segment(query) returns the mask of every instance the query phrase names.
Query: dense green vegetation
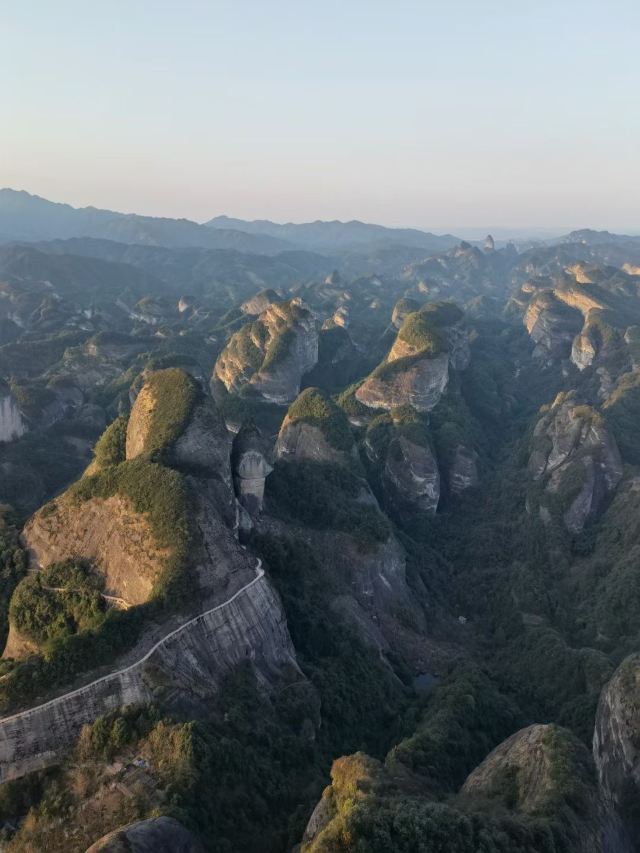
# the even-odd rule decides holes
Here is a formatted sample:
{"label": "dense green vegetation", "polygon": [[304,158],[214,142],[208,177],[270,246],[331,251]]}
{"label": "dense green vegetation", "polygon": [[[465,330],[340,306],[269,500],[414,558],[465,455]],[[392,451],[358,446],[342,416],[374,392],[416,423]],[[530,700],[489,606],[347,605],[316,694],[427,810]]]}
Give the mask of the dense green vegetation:
{"label": "dense green vegetation", "polygon": [[348,422],[344,414],[336,404],[318,388],[307,388],[301,393],[290,407],[287,413],[290,422],[303,421],[319,428],[328,442],[336,449],[349,453],[353,446],[353,439]]}
{"label": "dense green vegetation", "polygon": [[390,413],[375,416],[367,428],[365,440],[372,449],[378,459],[384,459],[386,455],[390,444],[393,439],[402,436],[414,444],[424,447],[431,447],[430,435],[426,420],[412,407],[408,405],[393,409]]}
{"label": "dense green vegetation", "polygon": [[459,307],[452,303],[442,302],[429,303],[419,310],[408,315],[398,333],[398,339],[424,354],[435,355],[446,349],[446,337],[441,330],[458,322],[462,319],[463,313]]}
{"label": "dense green vegetation", "polygon": [[36,420],[41,416],[46,407],[55,401],[55,396],[51,390],[43,385],[28,383],[24,380],[11,383],[11,390],[21,412],[29,419]]}
{"label": "dense green vegetation", "polygon": [[27,566],[27,555],[20,546],[16,524],[16,519],[10,509],[6,507],[0,507],[0,642],[4,645],[8,630],[8,615],[9,603],[15,588],[25,574]]}
{"label": "dense green vegetation", "polygon": [[386,763],[392,770],[398,763],[427,778],[436,789],[456,791],[468,774],[497,744],[519,728],[523,722],[522,713],[511,699],[500,693],[487,674],[474,666],[465,664],[456,666],[442,684],[438,685],[428,700],[413,734],[394,747],[387,757]]}
{"label": "dense green vegetation", "polygon": [[94,458],[99,467],[104,467],[118,464],[125,461],[126,455],[126,437],[128,421],[128,417],[124,416],[120,416],[109,425],[96,444],[94,450]]}
{"label": "dense green vegetation", "polygon": [[148,427],[145,438],[145,455],[155,460],[160,460],[162,454],[168,450],[182,434],[191,416],[198,397],[199,391],[197,384],[191,375],[179,368],[169,368],[152,373],[146,380],[145,388],[153,400]]}
{"label": "dense green vegetation", "polygon": [[67,561],[63,563],[53,564],[43,571],[25,577],[18,585],[11,599],[10,614],[11,623],[21,635],[41,646],[81,631],[98,628],[104,619],[106,606],[100,594],[101,585],[97,576],[91,573],[88,567],[73,561]]}
{"label": "dense green vegetation", "polygon": [[351,534],[362,550],[370,550],[388,539],[389,525],[384,516],[372,505],[360,503],[357,499],[362,489],[362,482],[359,476],[344,466],[305,460],[296,462],[278,462],[267,480],[265,495],[273,512],[286,519],[321,530],[336,530]]}

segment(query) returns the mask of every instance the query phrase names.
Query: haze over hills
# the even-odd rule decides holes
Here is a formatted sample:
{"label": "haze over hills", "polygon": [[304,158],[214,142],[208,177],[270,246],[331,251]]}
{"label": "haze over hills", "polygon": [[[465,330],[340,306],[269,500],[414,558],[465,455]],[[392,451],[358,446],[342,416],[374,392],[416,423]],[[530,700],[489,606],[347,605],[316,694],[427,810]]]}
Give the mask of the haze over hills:
{"label": "haze over hills", "polygon": [[221,216],[217,216],[204,224],[215,229],[235,229],[254,234],[265,234],[295,243],[309,250],[322,251],[327,250],[334,251],[347,248],[353,249],[366,244],[394,244],[415,247],[431,252],[446,250],[459,242],[459,238],[449,235],[436,235],[415,229],[399,228],[389,228],[357,221],[343,222],[338,221],[278,224],[267,220],[256,220],[250,221]]}

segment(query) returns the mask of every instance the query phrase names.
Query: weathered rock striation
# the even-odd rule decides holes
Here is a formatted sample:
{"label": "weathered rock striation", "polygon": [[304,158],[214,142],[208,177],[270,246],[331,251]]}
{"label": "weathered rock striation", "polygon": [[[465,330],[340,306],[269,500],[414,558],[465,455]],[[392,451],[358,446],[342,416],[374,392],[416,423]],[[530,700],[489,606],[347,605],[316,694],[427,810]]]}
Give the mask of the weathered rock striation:
{"label": "weathered rock striation", "polygon": [[415,410],[405,406],[373,420],[367,430],[364,442],[364,449],[383,496],[385,508],[396,521],[401,524],[408,519],[413,520],[416,515],[436,513],[440,498],[441,486],[438,462],[432,447],[427,427]]}
{"label": "weathered rock striation", "polygon": [[579,312],[560,300],[552,290],[540,290],[533,296],[525,312],[523,322],[531,338],[534,342],[533,358],[546,363],[569,356],[574,338],[582,329],[583,319]]}
{"label": "weathered rock striation", "polygon": [[263,441],[257,428],[253,426],[245,426],[240,429],[233,442],[232,461],[233,478],[237,498],[243,508],[252,516],[260,512],[263,504],[265,481],[272,468],[267,459]]}
{"label": "weathered rock striation", "polygon": [[372,409],[390,410],[399,406],[410,405],[420,412],[428,412],[436,406],[449,382],[449,369],[464,370],[468,365],[470,356],[468,334],[461,322],[463,314],[453,303],[429,303],[423,308],[407,315],[386,360],[356,389],[355,396],[359,402]]}
{"label": "weathered rock striation", "polygon": [[0,386],[0,442],[8,442],[13,441],[23,435],[27,430],[27,425],[13,395],[7,390],[4,394]]}
{"label": "weathered rock striation", "polygon": [[540,485],[539,504],[543,518],[555,514],[561,514],[566,528],[573,533],[580,532],[586,524],[600,513],[606,499],[616,488],[622,477],[622,463],[615,439],[608,430],[601,415],[591,407],[577,404],[575,392],[559,394],[550,408],[545,412],[536,425],[533,435],[533,447],[529,460],[529,471],[532,479]]}
{"label": "weathered rock striation", "polygon": [[234,334],[218,357],[214,370],[214,378],[223,383],[227,391],[236,393],[244,389],[252,391],[268,402],[283,404],[289,404],[298,394],[303,375],[312,369],[318,359],[318,330],[315,316],[298,300],[271,304],[255,321],[244,326]]}
{"label": "weathered rock striation", "polygon": [[260,683],[267,688],[289,674],[295,676],[299,673],[281,606],[262,570],[258,569],[256,577],[240,589],[229,599],[171,632],[157,643],[137,662],[87,685],[44,704],[0,720],[0,782],[18,778],[28,773],[60,762],[75,741],[83,725],[124,707],[169,700],[177,694],[181,704],[196,703],[217,690],[222,679],[244,660],[252,663]]}

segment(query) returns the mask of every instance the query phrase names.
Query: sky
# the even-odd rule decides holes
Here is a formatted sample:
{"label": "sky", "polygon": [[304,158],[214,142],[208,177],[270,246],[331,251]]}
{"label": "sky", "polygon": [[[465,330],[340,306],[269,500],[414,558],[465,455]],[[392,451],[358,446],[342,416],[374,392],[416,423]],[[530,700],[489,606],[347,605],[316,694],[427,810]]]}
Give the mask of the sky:
{"label": "sky", "polygon": [[521,0],[386,0],[296,0],[175,0],[19,0],[0,0],[0,184],[69,203],[204,221],[218,214],[285,221],[355,218],[389,225],[422,227],[440,231],[485,228],[557,230],[584,226],[640,233],[640,5],[636,0],[528,2]]}

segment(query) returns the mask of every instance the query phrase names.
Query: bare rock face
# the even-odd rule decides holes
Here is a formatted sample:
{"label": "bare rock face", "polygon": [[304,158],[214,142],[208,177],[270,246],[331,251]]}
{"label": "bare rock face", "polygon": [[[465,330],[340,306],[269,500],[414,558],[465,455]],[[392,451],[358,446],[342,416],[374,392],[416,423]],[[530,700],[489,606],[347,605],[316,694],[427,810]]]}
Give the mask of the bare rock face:
{"label": "bare rock face", "polygon": [[459,495],[466,490],[477,486],[479,480],[477,466],[477,453],[473,450],[459,444],[455,450],[448,474],[448,481],[449,491],[453,494]]}
{"label": "bare rock face", "polygon": [[419,310],[420,304],[414,299],[405,297],[400,299],[394,306],[392,313],[391,322],[395,329],[399,330],[409,314]]}
{"label": "bare rock face", "polygon": [[567,730],[555,725],[538,725],[520,730],[496,747],[468,777],[463,786],[461,793],[471,804],[475,798],[503,801],[505,806],[518,813],[534,817],[538,815],[566,815],[567,808],[574,809],[579,818],[572,826],[577,836],[571,849],[581,853],[601,853],[605,851],[628,851],[627,847],[618,845],[617,833],[613,844],[613,824],[606,814],[593,777],[590,756],[585,746]]}
{"label": "bare rock face", "polygon": [[22,535],[23,543],[28,552],[32,566],[44,568],[54,563],[76,557],[93,561],[104,578],[106,594],[126,600],[130,604],[141,604],[149,599],[155,582],[161,573],[168,551],[157,547],[148,523],[142,515],[135,512],[125,497],[117,495],[105,499],[93,498],[78,506],[67,493],[46,505],[27,522]]}
{"label": "bare rock face", "polygon": [[495,249],[495,244],[494,239],[490,233],[485,239],[483,246],[484,252],[493,252]]}
{"label": "bare rock face", "polygon": [[427,427],[416,411],[407,406],[386,415],[379,416],[369,425],[364,442],[364,448],[383,496],[384,507],[400,525],[405,521],[412,520],[418,515],[435,514],[440,497],[440,474],[436,457],[432,449]]}
{"label": "bare rock face", "polygon": [[252,316],[257,316],[267,310],[270,305],[282,301],[281,296],[274,290],[269,288],[259,292],[245,302],[240,306],[240,310],[245,314]]}
{"label": "bare rock face", "polygon": [[316,321],[310,310],[295,299],[290,301],[271,304],[255,321],[244,326],[233,335],[219,356],[214,369],[214,378],[222,382],[228,391],[236,393],[245,388],[251,389],[266,401],[279,404],[289,404],[299,392],[302,376],[313,368],[318,359],[318,331]]}
{"label": "bare rock face", "polygon": [[[170,624],[170,630],[150,649],[145,648],[133,663],[128,659],[108,675],[29,710],[0,719],[0,781],[4,782],[58,763],[67,757],[83,726],[93,722],[98,716],[111,714],[125,707],[161,703],[165,707],[197,712],[219,689],[225,678],[239,665],[250,662],[261,687],[266,690],[284,682],[302,680],[280,602],[264,574],[253,572],[253,579],[233,591],[241,581],[232,575],[228,579],[226,600],[175,628],[175,622]],[[237,545],[236,560],[241,560],[244,553]]]}
{"label": "bare rock face", "polygon": [[204,853],[204,848],[197,838],[181,824],[173,818],[163,816],[137,822],[109,833],[94,843],[87,849],[86,853]]}
{"label": "bare rock face", "polygon": [[529,303],[524,315],[524,324],[531,338],[536,345],[533,352],[533,358],[545,362],[567,357],[570,353],[574,337],[582,330],[583,318],[579,312],[557,298],[552,290],[539,290],[533,297]]}
{"label": "bare rock face", "polygon": [[432,358],[425,358],[399,365],[394,369],[391,365],[387,365],[370,375],[355,393],[356,399],[371,409],[388,410],[407,404],[420,411],[428,412],[436,406],[448,384],[449,378],[449,359],[447,354],[442,354]]}
{"label": "bare rock face", "polygon": [[627,839],[627,847],[610,848],[614,850],[637,850],[640,843],[640,818],[637,811],[637,803],[640,796],[640,742],[638,734],[640,730],[640,655],[634,654],[623,661],[601,693],[597,711],[593,743],[593,753],[601,792],[606,804],[621,820]]}
{"label": "bare rock face", "polygon": [[581,371],[592,365],[597,353],[595,342],[587,331],[579,334],[573,340],[571,351],[571,362]]}
{"label": "bare rock face", "polygon": [[13,441],[21,436],[27,431],[27,427],[19,408],[12,394],[7,390],[6,394],[0,396],[0,442],[7,442]]}
{"label": "bare rock face", "polygon": [[428,514],[434,514],[437,510],[440,494],[440,478],[437,461],[430,447],[414,444],[402,435],[391,442],[388,452],[383,475],[383,483],[390,502],[397,510],[397,514],[402,514],[404,505],[408,504],[414,510]]}
{"label": "bare rock face", "polygon": [[243,427],[236,436],[233,443],[232,461],[233,479],[237,497],[242,507],[252,516],[256,515],[262,510],[266,477],[273,469],[267,460],[262,439],[256,427]]}
{"label": "bare rock face", "polygon": [[449,369],[463,370],[468,366],[470,355],[468,334],[462,322],[462,312],[452,303],[429,303],[420,310],[407,314],[394,343],[386,359],[360,386],[355,393],[356,400],[370,408],[388,410],[405,405],[410,405],[418,411],[427,412],[436,406],[449,382]]}
{"label": "bare rock face", "polygon": [[616,488],[622,477],[622,464],[616,441],[605,426],[602,417],[591,407],[577,404],[574,392],[558,396],[548,411],[544,413],[534,429],[532,452],[529,461],[529,471],[534,481],[538,481],[542,489],[539,499],[541,510],[546,507],[546,514],[561,514],[565,525],[571,533],[579,533],[587,522],[598,516],[606,499]]}
{"label": "bare rock face", "polygon": [[640,729],[640,654],[634,654],[623,661],[601,693],[596,719],[593,746],[593,752],[601,788],[605,796],[616,808],[623,809],[640,796],[640,743],[638,736]]}

